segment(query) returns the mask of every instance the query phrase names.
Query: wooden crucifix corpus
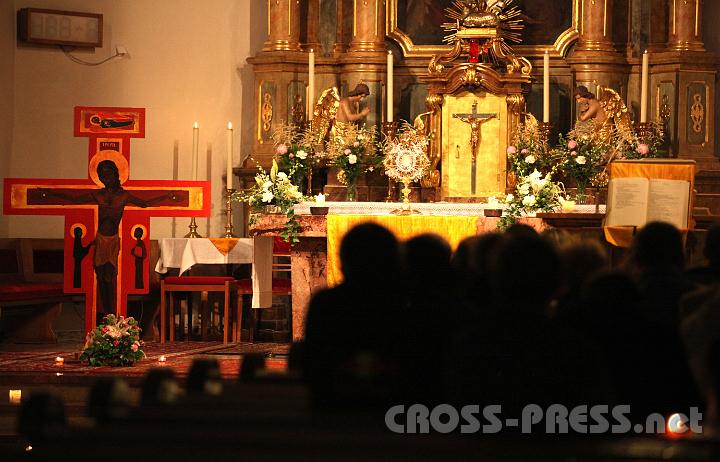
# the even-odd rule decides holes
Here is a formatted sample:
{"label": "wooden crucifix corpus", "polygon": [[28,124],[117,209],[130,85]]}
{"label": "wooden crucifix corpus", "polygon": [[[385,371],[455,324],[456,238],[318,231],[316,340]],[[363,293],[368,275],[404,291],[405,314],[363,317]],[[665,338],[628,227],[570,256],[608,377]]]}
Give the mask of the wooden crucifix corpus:
{"label": "wooden crucifix corpus", "polygon": [[494,118],[498,117],[497,113],[477,113],[477,100],[472,105],[472,113],[467,113],[453,114],[452,117],[460,120],[470,125],[471,133],[470,143],[471,153],[471,193],[476,194],[476,172],[477,150],[482,138],[481,134],[482,124]]}

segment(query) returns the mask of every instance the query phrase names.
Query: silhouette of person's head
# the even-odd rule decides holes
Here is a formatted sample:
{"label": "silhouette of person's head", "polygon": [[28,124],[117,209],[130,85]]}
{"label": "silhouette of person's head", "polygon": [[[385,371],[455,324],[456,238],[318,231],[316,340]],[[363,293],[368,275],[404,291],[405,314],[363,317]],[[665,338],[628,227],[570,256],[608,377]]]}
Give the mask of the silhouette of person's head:
{"label": "silhouette of person's head", "polygon": [[120,186],[119,171],[116,164],[111,160],[104,160],[99,162],[97,168],[97,172],[99,180],[107,187],[116,187],[116,188]]}
{"label": "silhouette of person's head", "polygon": [[340,248],[340,258],[343,275],[347,282],[367,282],[371,281],[380,283],[387,279],[397,277],[399,268],[398,243],[394,235],[384,227],[373,223],[364,223],[356,226],[347,233],[342,240]]}
{"label": "silhouette of person's head", "polygon": [[561,279],[561,265],[558,253],[552,244],[535,232],[531,233],[525,230],[506,235],[495,255],[494,263],[493,284],[496,299],[500,308],[542,314],[553,296],[557,294]]}
{"label": "silhouette of person's head", "polygon": [[82,228],[78,226],[77,225],[74,229],[73,227],[73,233],[76,238],[81,238],[82,236]]}
{"label": "silhouette of person's head", "polygon": [[138,227],[136,228],[135,229],[133,235],[136,239],[140,239],[143,237],[144,233],[143,229],[139,227]]}
{"label": "silhouette of person's head", "polygon": [[449,276],[450,268],[451,249],[447,241],[438,235],[428,233],[413,237],[406,242],[403,247],[404,253],[404,263],[406,274],[414,280],[413,285],[437,282],[437,278],[445,278]]}
{"label": "silhouette of person's head", "polygon": [[632,256],[635,264],[639,270],[643,270],[658,267],[675,267],[681,269],[684,263],[683,243],[681,234],[678,229],[671,224],[663,222],[651,222],[646,225],[635,235],[632,246]]}

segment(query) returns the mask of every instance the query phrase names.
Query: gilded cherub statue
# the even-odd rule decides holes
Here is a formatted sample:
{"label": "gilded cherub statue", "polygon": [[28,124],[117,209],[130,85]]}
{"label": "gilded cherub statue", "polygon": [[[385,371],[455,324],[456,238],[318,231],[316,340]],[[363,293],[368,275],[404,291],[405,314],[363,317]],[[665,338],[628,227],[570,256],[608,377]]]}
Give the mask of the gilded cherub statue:
{"label": "gilded cherub statue", "polygon": [[598,98],[584,86],[578,86],[575,92],[575,98],[580,107],[580,113],[578,118],[580,122],[594,121],[593,137],[598,141],[608,144],[612,143],[613,132],[616,131],[624,140],[631,140],[633,136],[632,124],[628,110],[619,94],[610,88],[599,88]]}

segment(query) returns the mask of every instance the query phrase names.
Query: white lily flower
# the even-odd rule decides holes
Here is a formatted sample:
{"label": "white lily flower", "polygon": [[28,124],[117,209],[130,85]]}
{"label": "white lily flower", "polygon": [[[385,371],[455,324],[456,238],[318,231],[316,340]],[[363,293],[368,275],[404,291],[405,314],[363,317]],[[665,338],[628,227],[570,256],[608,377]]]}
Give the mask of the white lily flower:
{"label": "white lily flower", "polygon": [[272,182],[268,181],[265,181],[262,186],[263,190],[268,191],[271,186],[272,186]]}
{"label": "white lily flower", "polygon": [[304,160],[307,158],[308,154],[303,150],[299,150],[296,154],[296,157],[302,160]]}
{"label": "white lily flower", "polygon": [[586,160],[587,161],[585,156],[578,156],[575,160],[578,164],[582,165],[586,164]]}
{"label": "white lily flower", "polygon": [[523,206],[525,206],[527,207],[535,205],[536,201],[536,199],[534,195],[531,195],[524,197],[522,201]]}
{"label": "white lily flower", "polygon": [[273,192],[267,191],[263,193],[262,197],[262,201],[268,203],[270,203],[274,198]]}
{"label": "white lily flower", "polygon": [[524,158],[525,162],[529,164],[533,164],[536,162],[536,158],[532,155],[529,155]]}
{"label": "white lily flower", "polygon": [[356,164],[357,160],[357,156],[355,154],[351,154],[348,156],[348,160],[349,164]]}

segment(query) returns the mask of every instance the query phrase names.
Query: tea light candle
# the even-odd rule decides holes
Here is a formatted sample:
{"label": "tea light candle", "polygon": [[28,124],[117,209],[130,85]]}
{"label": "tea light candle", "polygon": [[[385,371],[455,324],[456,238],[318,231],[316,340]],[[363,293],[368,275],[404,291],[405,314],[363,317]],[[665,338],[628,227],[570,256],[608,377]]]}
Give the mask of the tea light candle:
{"label": "tea light candle", "polygon": [[321,193],[320,193],[316,196],[315,200],[316,204],[324,205],[325,203],[325,195]]}
{"label": "tea light candle", "polygon": [[15,405],[17,405],[21,403],[22,394],[22,390],[20,389],[10,389],[9,392],[9,403]]}
{"label": "tea light candle", "polygon": [[561,202],[563,212],[572,212],[574,211],[576,202],[573,200],[565,200]]}
{"label": "tea light candle", "polygon": [[60,356],[57,356],[55,359],[56,366],[57,365],[63,365],[64,363],[64,358]]}
{"label": "tea light candle", "polygon": [[161,355],[158,360],[158,361],[162,363],[166,362],[166,357],[165,355]]}

